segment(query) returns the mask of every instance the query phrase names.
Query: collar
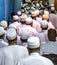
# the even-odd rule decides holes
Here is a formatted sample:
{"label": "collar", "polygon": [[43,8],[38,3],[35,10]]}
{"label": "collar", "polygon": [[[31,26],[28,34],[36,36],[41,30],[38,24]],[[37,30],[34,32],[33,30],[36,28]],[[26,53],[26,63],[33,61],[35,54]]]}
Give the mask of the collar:
{"label": "collar", "polygon": [[30,56],[40,56],[40,54],[36,52],[32,53],[31,52]]}
{"label": "collar", "polygon": [[47,32],[47,30],[42,30],[42,32]]}
{"label": "collar", "polygon": [[3,41],[3,39],[0,39],[0,41]]}

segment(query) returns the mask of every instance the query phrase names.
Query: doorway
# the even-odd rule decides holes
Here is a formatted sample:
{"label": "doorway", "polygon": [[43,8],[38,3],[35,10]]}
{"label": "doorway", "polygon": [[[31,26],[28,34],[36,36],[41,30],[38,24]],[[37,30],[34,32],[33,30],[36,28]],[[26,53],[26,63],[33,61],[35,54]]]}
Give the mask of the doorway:
{"label": "doorway", "polygon": [[57,12],[57,0],[54,0],[54,5]]}

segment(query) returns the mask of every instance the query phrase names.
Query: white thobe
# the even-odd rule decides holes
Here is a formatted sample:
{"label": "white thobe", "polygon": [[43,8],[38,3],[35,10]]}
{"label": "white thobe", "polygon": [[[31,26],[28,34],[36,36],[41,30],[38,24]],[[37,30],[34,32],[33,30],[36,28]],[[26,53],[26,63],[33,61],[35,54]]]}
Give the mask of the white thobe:
{"label": "white thobe", "polygon": [[8,43],[6,42],[2,39],[0,39],[0,48],[2,48],[8,46]]}
{"label": "white thobe", "polygon": [[18,65],[54,65],[51,60],[50,60],[47,58],[41,56],[37,53],[32,53],[30,56],[22,60]]}
{"label": "white thobe", "polygon": [[1,65],[17,65],[19,61],[23,58],[27,57],[28,56],[28,52],[27,48],[20,46],[16,45],[12,45],[12,46],[5,47],[3,50],[3,54],[2,52],[3,56],[2,60]]}

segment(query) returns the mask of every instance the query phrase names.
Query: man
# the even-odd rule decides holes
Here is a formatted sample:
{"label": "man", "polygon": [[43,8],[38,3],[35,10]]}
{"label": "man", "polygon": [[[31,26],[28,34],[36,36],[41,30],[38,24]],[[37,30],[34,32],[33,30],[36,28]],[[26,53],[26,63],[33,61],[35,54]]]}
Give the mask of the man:
{"label": "man", "polygon": [[4,28],[2,27],[0,27],[0,48],[2,48],[8,46],[8,42],[7,44],[4,40],[5,34]]}
{"label": "man", "polygon": [[[32,36],[37,36],[37,31],[30,26],[23,27],[22,29],[19,30],[20,41],[19,42],[21,42],[21,45],[22,45],[24,46],[27,47],[27,39]],[[19,44],[20,44],[20,43]]]}
{"label": "man", "polygon": [[31,11],[31,16],[33,20],[33,22],[32,27],[38,31],[36,32],[41,32],[41,27],[39,26],[41,26],[39,22],[37,21],[36,20],[36,15],[37,17],[36,11],[32,12]]}
{"label": "man", "polygon": [[13,23],[9,25],[9,28],[15,28],[17,31],[17,26],[20,26],[22,24],[20,23],[19,22],[19,17],[16,15],[14,15],[13,18]]}
{"label": "man", "polygon": [[43,57],[39,54],[40,50],[40,42],[39,38],[35,37],[30,37],[27,42],[28,42],[28,51],[29,49],[30,56],[27,57],[27,58],[20,60],[22,61],[18,64],[23,65],[54,65],[51,60],[50,60],[47,58]]}
{"label": "man", "polygon": [[30,31],[28,32],[29,31],[25,28],[23,28],[19,31],[20,41],[21,41],[21,45],[27,47],[27,40],[31,35]]}
{"label": "man", "polygon": [[1,26],[6,30],[8,26],[7,21],[4,20],[0,22],[0,26]]}
{"label": "man", "polygon": [[45,54],[57,54],[57,49],[56,51],[57,47],[56,36],[56,30],[54,29],[49,29],[48,32],[48,37],[49,41],[44,43],[42,43],[41,47],[42,55]]}
{"label": "man", "polygon": [[54,29],[55,28],[51,21],[49,19],[49,14],[43,14],[42,18],[43,20],[47,20],[48,24],[48,29],[53,28]]}
{"label": "man", "polygon": [[48,28],[48,22],[45,20],[44,19],[41,23],[41,26],[42,30],[39,34],[38,32],[38,37],[39,37],[41,42],[47,42],[48,40],[47,32]]}
{"label": "man", "polygon": [[17,36],[16,31],[15,29],[11,28],[9,28],[6,33],[6,36],[9,43],[9,46],[4,48],[3,47],[3,51],[2,56],[3,54],[2,59],[1,65],[17,65],[19,61],[23,58],[24,58],[28,56],[28,50],[24,47],[16,45]]}
{"label": "man", "polygon": [[51,7],[51,11],[49,15],[49,20],[51,21],[55,28],[57,28],[57,15],[55,15],[54,11],[55,13],[55,8],[53,7]]}
{"label": "man", "polygon": [[20,20],[21,24],[20,27],[18,24],[17,29],[18,33],[20,29],[24,27],[26,27],[26,21],[27,15],[23,13],[20,18],[21,18],[21,22]]}
{"label": "man", "polygon": [[19,21],[20,23],[21,19],[21,15],[22,15],[21,11],[17,11],[17,14],[19,18],[18,22]]}

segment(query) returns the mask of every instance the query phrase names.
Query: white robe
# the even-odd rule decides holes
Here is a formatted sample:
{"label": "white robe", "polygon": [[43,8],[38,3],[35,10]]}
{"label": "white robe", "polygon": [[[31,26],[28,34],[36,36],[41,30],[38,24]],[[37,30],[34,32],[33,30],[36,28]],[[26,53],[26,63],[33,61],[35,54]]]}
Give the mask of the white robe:
{"label": "white robe", "polygon": [[30,56],[22,60],[18,65],[54,65],[51,60],[50,60],[47,58],[41,56],[37,53],[32,53]]}
{"label": "white robe", "polygon": [[41,55],[48,54],[57,54],[57,42],[49,41],[48,42],[42,43],[41,48],[41,52],[40,50]]}
{"label": "white robe", "polygon": [[28,56],[28,52],[27,48],[20,46],[16,45],[12,45],[12,46],[5,47],[3,50],[3,54],[2,52],[3,56],[1,60],[3,61],[0,63],[2,65],[17,65],[19,61],[23,58],[24,58]]}
{"label": "white robe", "polygon": [[47,42],[48,40],[48,36],[47,35],[48,31],[47,30],[43,30],[40,34],[39,32],[37,36],[40,38],[41,43],[42,42]]}
{"label": "white robe", "polygon": [[2,48],[8,46],[8,43],[6,42],[2,39],[0,39],[0,48]]}

